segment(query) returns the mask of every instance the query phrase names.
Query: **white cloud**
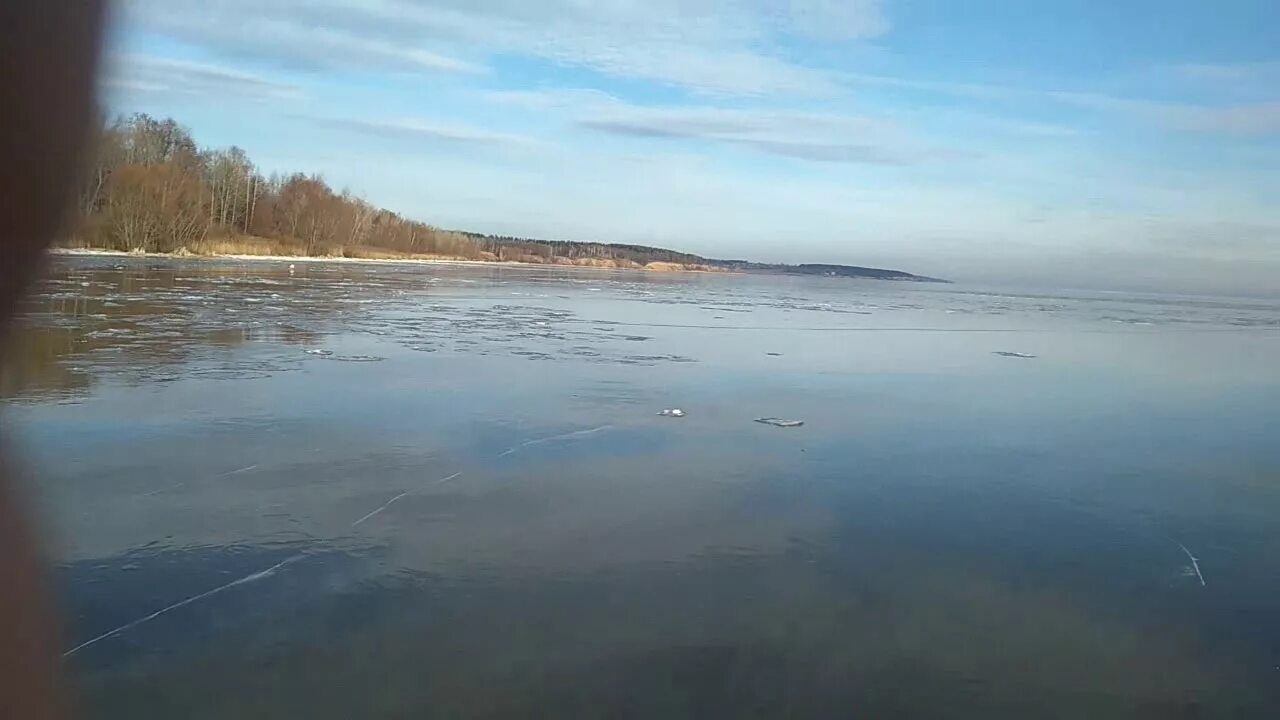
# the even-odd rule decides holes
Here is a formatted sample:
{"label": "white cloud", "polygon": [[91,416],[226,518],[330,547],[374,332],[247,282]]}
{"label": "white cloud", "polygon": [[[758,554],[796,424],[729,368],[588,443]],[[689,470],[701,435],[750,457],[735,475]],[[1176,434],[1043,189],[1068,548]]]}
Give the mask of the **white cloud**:
{"label": "white cloud", "polygon": [[519,54],[591,69],[608,75],[655,81],[710,95],[832,94],[841,88],[825,71],[800,66],[769,50],[788,35],[837,41],[864,40],[886,32],[888,25],[877,0],[769,0],[765,2],[694,0],[550,0],[538,3],[521,0],[335,0],[318,4],[292,0],[135,0],[126,6],[126,22],[228,57],[265,60],[297,68],[335,68],[462,72],[476,72],[481,63],[459,58]]}
{"label": "white cloud", "polygon": [[561,90],[545,92],[525,91],[488,93],[483,96],[491,101],[541,113],[555,111],[565,114],[565,121],[582,128],[618,136],[664,140],[691,140],[728,145],[795,159],[823,162],[888,165],[907,165],[959,156],[958,152],[931,145],[913,137],[895,123],[868,116],[780,109],[772,107],[732,108],[709,106],[644,106],[628,103],[600,92]]}
{"label": "white cloud", "polygon": [[132,28],[143,29],[190,44],[232,62],[245,60],[263,61],[294,70],[371,70],[416,73],[477,73],[485,71],[484,65],[451,56],[403,39],[392,16],[375,23],[372,16],[362,24],[352,21],[361,14],[356,3],[352,7],[312,5],[291,0],[230,0],[212,3],[202,0],[135,0],[124,5],[123,23]]}
{"label": "white cloud", "polygon": [[528,136],[495,132],[473,126],[441,123],[415,118],[375,119],[328,118],[307,118],[313,122],[325,126],[374,136],[424,141],[456,145],[501,147],[515,149],[532,149],[544,146],[542,142]]}
{"label": "white cloud", "polygon": [[617,135],[646,138],[702,140],[750,148],[764,153],[824,162],[845,162],[896,165],[910,164],[924,157],[923,153],[908,148],[905,143],[893,137],[899,133],[875,122],[852,117],[828,116],[784,111],[764,110],[757,111],[708,108],[644,108],[619,104],[610,110],[578,119],[579,126]]}
{"label": "white cloud", "polygon": [[209,64],[140,55],[124,55],[109,58],[108,71],[104,83],[108,89],[139,93],[156,93],[224,96],[228,94],[251,99],[286,99],[299,97],[301,93],[298,87],[232,68]]}

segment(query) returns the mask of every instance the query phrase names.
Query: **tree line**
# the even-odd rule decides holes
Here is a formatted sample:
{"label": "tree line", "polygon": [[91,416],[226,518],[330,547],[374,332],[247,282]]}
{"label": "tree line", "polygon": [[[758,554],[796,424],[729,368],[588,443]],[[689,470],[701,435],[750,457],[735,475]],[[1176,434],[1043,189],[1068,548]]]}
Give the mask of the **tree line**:
{"label": "tree line", "polygon": [[200,149],[189,131],[171,118],[160,120],[143,113],[119,118],[101,130],[92,164],[79,193],[79,223],[71,241],[76,244],[130,251],[157,252],[198,251],[209,239],[248,236],[285,241],[309,255],[341,254],[342,248],[368,246],[409,253],[478,257],[483,249],[463,234],[439,229],[374,206],[346,191],[335,192],[321,176],[300,173],[263,175],[241,148]]}
{"label": "tree line", "polygon": [[537,240],[446,230],[408,218],[331,187],[320,175],[299,173],[264,175],[242,148],[199,148],[189,130],[171,118],[158,119],[143,113],[118,118],[102,127],[93,159],[79,192],[78,224],[65,244],[140,252],[204,252],[229,239],[265,239],[298,255],[358,255],[371,249],[397,253],[470,259],[635,267],[654,262],[696,265],[707,262],[694,255],[645,246]]}

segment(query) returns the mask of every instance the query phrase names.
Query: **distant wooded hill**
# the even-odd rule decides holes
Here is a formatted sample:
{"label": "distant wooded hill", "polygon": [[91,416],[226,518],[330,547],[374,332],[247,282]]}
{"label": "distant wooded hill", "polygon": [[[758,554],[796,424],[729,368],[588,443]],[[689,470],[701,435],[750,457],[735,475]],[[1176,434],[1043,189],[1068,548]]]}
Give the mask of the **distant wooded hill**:
{"label": "distant wooded hill", "polygon": [[682,265],[694,269],[722,270],[738,272],[789,274],[926,282],[949,282],[941,279],[918,275],[897,270],[835,264],[791,264],[761,263],[743,260],[712,259],[693,254],[656,247],[630,244],[540,240],[507,236],[495,236],[469,232],[463,234],[482,243],[487,251],[495,253],[503,251],[548,259],[561,258],[573,260],[584,259],[611,260],[623,266],[628,263],[643,266],[653,262]]}
{"label": "distant wooded hill", "polygon": [[867,278],[889,280],[945,283],[950,281],[905,272],[897,270],[833,264],[781,264],[759,263],[742,260],[708,260],[707,262],[726,269],[743,272],[754,272],[828,276],[835,277]]}

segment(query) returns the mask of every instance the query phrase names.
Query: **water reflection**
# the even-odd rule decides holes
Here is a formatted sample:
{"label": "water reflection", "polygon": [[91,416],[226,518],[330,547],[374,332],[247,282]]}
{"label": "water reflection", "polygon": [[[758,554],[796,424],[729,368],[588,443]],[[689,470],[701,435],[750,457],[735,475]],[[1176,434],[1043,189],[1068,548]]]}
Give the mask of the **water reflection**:
{"label": "water reflection", "polygon": [[[312,345],[320,339],[321,332],[277,321],[270,316],[281,309],[266,302],[283,298],[278,291],[292,283],[241,270],[235,275],[224,268],[172,265],[81,263],[55,261],[41,292],[26,301],[8,364],[0,368],[0,396],[11,399],[72,398],[85,394],[93,378],[108,371],[114,379],[135,383],[173,379],[172,372],[182,365],[228,353],[250,343]],[[307,296],[290,314],[305,320],[334,313],[338,304],[333,298]],[[222,372],[253,371],[254,361],[246,358],[222,367]]]}
{"label": "water reflection", "polygon": [[[814,279],[687,276],[573,270],[200,262],[61,261],[28,309],[21,352],[4,376],[8,410],[40,479],[33,490],[55,535],[56,573],[66,602],[68,663],[86,715],[97,717],[849,717],[1264,717],[1280,698],[1280,622],[1275,617],[1279,450],[1276,305],[1203,299],[995,293]],[[805,427],[785,430],[752,422],[762,415],[804,419]],[[1202,560],[1206,585],[1191,576],[1181,543]],[[688,410],[681,419],[657,417],[664,406]],[[1016,362],[993,351],[1035,355]]]}
{"label": "water reflection", "polygon": [[88,390],[91,376],[88,372],[71,364],[84,339],[84,332],[69,328],[25,326],[16,331],[10,342],[5,361],[0,364],[0,399],[39,399],[62,400],[75,398]]}
{"label": "water reflection", "polygon": [[[879,482],[852,485],[795,470],[776,447],[724,456],[669,437],[635,441],[632,430],[590,434],[580,444],[531,444],[526,459],[469,468],[462,482],[423,484],[384,515],[353,532],[345,518],[382,501],[407,483],[359,494],[355,504],[330,499],[294,512],[341,506],[346,512],[304,533],[310,544],[129,550],[116,559],[72,564],[65,580],[90,633],[129,618],[128,607],[163,607],[273,566],[304,547],[305,561],[95,649],[80,665],[85,696],[104,717],[124,717],[158,708],[210,717],[227,714],[514,717],[553,711],[557,716],[842,716],[853,706],[891,715],[1023,717],[1053,703],[1065,716],[1198,716],[1206,708],[1230,714],[1262,713],[1270,699],[1262,664],[1208,649],[1200,627],[1178,620],[1213,612],[1210,606],[1142,600],[1154,596],[1187,597],[1175,552],[1164,554],[1157,541],[1134,547],[1128,531],[1009,496],[996,507],[961,487],[924,502],[917,470],[898,468],[901,486],[890,493],[883,484],[896,473],[871,456]],[[256,486],[306,475],[309,497],[328,482],[304,472],[257,477]],[[320,677],[343,679],[337,688],[308,691]],[[646,459],[660,452],[667,470],[654,475]],[[1027,547],[1028,524],[1044,537]]]}

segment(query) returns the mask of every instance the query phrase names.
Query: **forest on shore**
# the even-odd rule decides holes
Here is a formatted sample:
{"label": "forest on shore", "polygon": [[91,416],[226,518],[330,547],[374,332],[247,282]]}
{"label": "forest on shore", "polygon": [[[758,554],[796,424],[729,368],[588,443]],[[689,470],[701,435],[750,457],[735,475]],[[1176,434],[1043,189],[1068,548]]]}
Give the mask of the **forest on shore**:
{"label": "forest on shore", "polygon": [[623,244],[544,241],[449,230],[416,221],[372,204],[346,190],[336,191],[320,176],[300,173],[264,175],[241,148],[210,149],[199,147],[188,129],[173,120],[139,114],[119,118],[101,129],[92,161],[78,194],[77,219],[73,231],[59,245],[70,248],[96,248],[145,253],[290,255],[371,258],[435,258],[654,269],[711,269],[703,258],[665,249]]}
{"label": "forest on shore", "polygon": [[442,229],[374,205],[346,190],[336,191],[320,176],[301,173],[264,175],[242,148],[200,148],[189,130],[171,118],[158,119],[143,113],[119,118],[101,127],[91,164],[79,189],[76,224],[60,245],[67,248],[96,248],[138,253],[170,253],[180,255],[250,255],[498,261],[614,268],[792,273],[911,280],[929,280],[900,271],[833,265],[783,265],[714,260],[667,249],[629,244],[537,240]]}

